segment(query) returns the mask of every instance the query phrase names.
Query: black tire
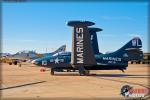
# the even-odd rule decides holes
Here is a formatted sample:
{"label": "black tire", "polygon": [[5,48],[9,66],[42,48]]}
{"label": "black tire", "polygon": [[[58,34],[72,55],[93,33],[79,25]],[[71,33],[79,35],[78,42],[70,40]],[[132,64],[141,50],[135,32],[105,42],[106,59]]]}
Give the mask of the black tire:
{"label": "black tire", "polygon": [[138,64],[142,63],[140,62],[142,61],[138,61]]}
{"label": "black tire", "polygon": [[16,64],[19,62],[15,61],[13,63],[14,65],[18,65]]}
{"label": "black tire", "polygon": [[67,72],[71,72],[71,70],[69,69],[67,69]]}
{"label": "black tire", "polygon": [[86,74],[88,76],[90,73],[89,69],[88,71],[87,69],[85,72],[85,76]]}
{"label": "black tire", "polygon": [[79,71],[80,76],[85,76],[86,74],[85,70],[81,71]]}
{"label": "black tire", "polygon": [[10,63],[9,61],[9,65],[12,65],[11,61]]}
{"label": "black tire", "polygon": [[54,75],[54,68],[51,68],[51,75]]}
{"label": "black tire", "polygon": [[72,70],[72,72],[76,72],[76,70]]}

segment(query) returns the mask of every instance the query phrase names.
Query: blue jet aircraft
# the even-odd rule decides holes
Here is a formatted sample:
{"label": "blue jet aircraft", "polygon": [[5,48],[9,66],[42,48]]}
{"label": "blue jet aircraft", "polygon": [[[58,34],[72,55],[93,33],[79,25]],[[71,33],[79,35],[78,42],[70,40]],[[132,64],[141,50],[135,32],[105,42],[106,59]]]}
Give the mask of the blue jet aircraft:
{"label": "blue jet aircraft", "polygon": [[88,27],[94,25],[95,23],[88,21],[69,21],[68,24],[68,26],[72,26],[73,27],[72,40],[72,52],[61,52],[54,55],[50,57],[39,59],[41,60],[34,61],[35,64],[41,66],[41,65],[51,68],[51,74],[54,75],[54,72],[57,71],[69,70],[75,70],[79,71],[79,74],[82,75],[88,75],[90,70],[119,70],[123,71],[127,69],[128,65],[128,61],[133,60],[138,60],[143,59],[143,53],[141,49],[142,47],[142,42],[140,38],[139,37],[135,37],[122,47],[116,51],[110,53],[104,54],[100,53],[98,47],[97,37],[96,32],[101,31],[103,29]]}
{"label": "blue jet aircraft", "polygon": [[[30,59],[32,60],[31,63],[35,63],[33,62],[37,59],[41,59],[46,57],[50,57],[55,54],[61,52],[65,52],[66,50],[66,45],[62,45],[62,46],[58,48],[58,49],[53,52],[49,53],[37,54],[37,56],[33,57]],[[41,57],[38,56],[39,54]]]}
{"label": "blue jet aircraft", "polygon": [[63,45],[55,51],[50,53],[47,53],[39,54],[34,51],[28,51],[26,50],[18,52],[17,53],[7,57],[7,59],[11,60],[9,62],[10,65],[14,63],[16,66],[17,62],[20,62],[30,60],[30,62],[35,59],[37,59],[43,57],[47,57],[51,56],[56,53],[61,52],[66,50],[66,45]]}

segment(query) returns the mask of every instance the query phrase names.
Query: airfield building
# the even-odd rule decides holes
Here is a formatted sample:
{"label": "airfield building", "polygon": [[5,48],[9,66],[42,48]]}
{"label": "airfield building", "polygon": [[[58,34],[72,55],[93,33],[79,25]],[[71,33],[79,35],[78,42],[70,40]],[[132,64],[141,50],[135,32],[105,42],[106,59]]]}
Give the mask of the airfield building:
{"label": "airfield building", "polygon": [[150,64],[150,53],[144,53],[143,58],[142,60],[135,61],[131,61],[128,63],[135,64]]}

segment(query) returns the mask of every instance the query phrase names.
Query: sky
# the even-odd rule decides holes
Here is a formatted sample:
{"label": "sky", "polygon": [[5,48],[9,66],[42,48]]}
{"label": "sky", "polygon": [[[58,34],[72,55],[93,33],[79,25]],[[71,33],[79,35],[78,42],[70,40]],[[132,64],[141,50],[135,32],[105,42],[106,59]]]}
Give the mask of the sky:
{"label": "sky", "polygon": [[7,53],[15,53],[19,51],[26,50],[35,50],[40,53],[49,52],[53,51],[61,46],[61,45],[66,44],[67,46],[67,51],[71,51],[72,41],[72,27],[67,26],[67,22],[71,20],[82,20],[91,21],[97,23],[92,27],[98,27],[103,29],[103,31],[97,33],[98,37],[99,49],[102,53],[114,51],[120,48],[124,45],[134,37],[140,37],[142,41],[143,45],[143,51],[148,53],[148,3],[144,2],[26,2],[24,3],[3,3],[2,6],[2,52]]}

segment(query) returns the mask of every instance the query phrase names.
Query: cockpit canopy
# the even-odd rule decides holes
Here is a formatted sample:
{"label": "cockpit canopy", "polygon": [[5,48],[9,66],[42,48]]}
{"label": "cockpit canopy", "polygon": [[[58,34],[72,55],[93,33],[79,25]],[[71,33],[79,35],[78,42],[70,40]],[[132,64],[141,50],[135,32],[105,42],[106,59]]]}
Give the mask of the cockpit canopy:
{"label": "cockpit canopy", "polygon": [[53,56],[54,57],[59,55],[64,56],[71,56],[71,52],[59,52],[57,53],[51,56]]}

